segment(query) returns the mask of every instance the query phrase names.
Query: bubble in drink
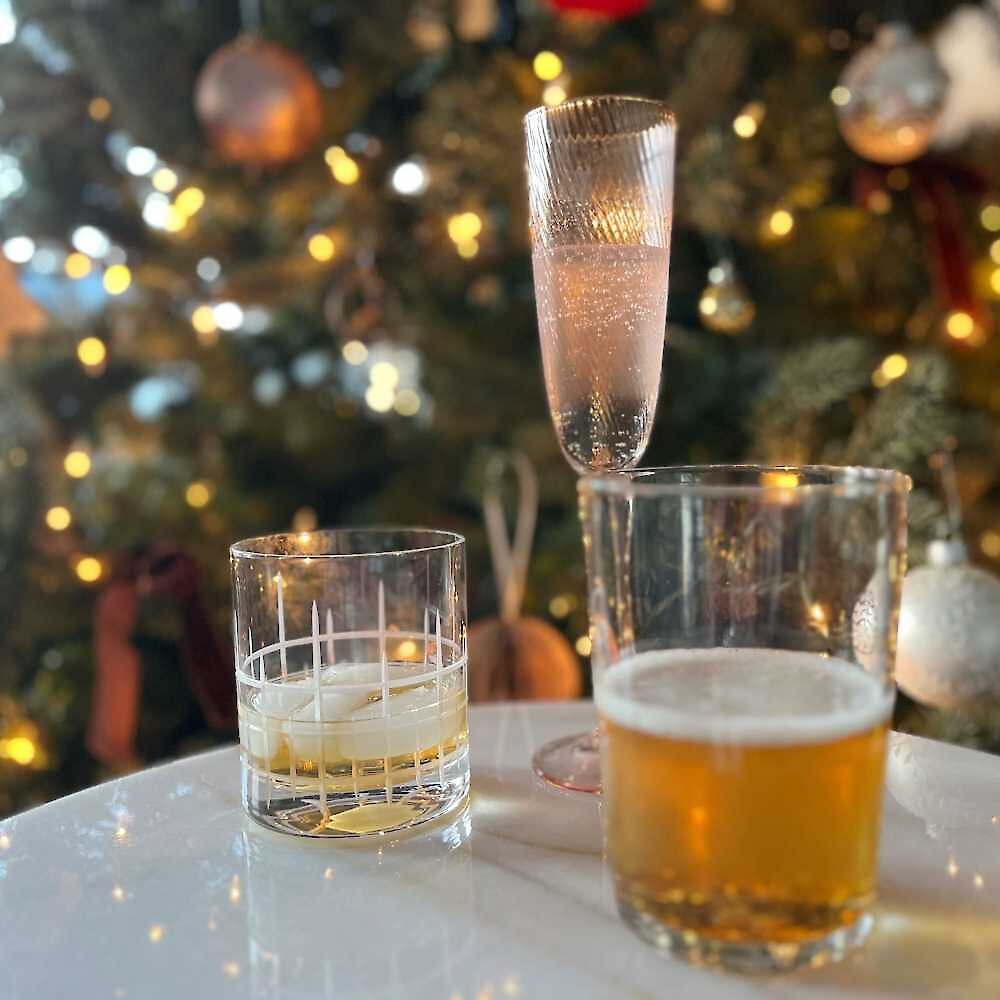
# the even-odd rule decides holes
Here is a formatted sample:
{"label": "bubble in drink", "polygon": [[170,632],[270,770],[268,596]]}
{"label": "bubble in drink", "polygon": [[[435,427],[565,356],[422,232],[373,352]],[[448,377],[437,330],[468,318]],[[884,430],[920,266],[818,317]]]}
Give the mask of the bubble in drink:
{"label": "bubble in drink", "polygon": [[648,444],[659,391],[666,317],[668,250],[660,247],[595,244],[534,250],[533,261],[540,338],[548,399],[559,441],[569,461],[579,471],[619,471],[636,465]]}
{"label": "bubble in drink", "polygon": [[855,664],[815,654],[772,650],[730,648],[646,652],[609,668],[595,693],[602,722],[603,771],[609,854],[616,876],[619,905],[629,922],[720,942],[805,942],[854,923],[873,897],[886,736],[893,697],[884,684]]}

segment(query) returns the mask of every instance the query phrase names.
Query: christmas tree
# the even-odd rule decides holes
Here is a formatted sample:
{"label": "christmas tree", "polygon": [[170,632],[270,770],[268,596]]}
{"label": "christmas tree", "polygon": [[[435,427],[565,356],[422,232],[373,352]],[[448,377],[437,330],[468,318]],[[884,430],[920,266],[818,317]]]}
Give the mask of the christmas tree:
{"label": "christmas tree", "polygon": [[[911,560],[919,562],[945,511],[931,456],[952,449],[974,559],[1000,561],[999,339],[993,331],[1000,291],[1000,137],[990,131],[1000,22],[993,10],[925,0],[907,6],[908,25],[879,32],[895,4],[757,0],[422,0],[335,4],[322,0],[119,0],[69,5],[52,0],[0,0],[0,264],[0,409],[0,614],[5,640],[0,658],[0,814],[64,793],[116,769],[232,736],[223,677],[229,616],[227,543],[248,534],[372,521],[446,526],[469,536],[473,615],[495,610],[479,504],[485,468],[498,448],[525,452],[540,472],[541,514],[525,607],[552,620],[587,655],[582,563],[572,474],[553,437],[539,373],[521,150],[521,118],[529,108],[592,92],[637,93],[669,102],[680,124],[667,351],[660,410],[646,464],[729,461],[860,463],[901,467],[913,476]],[[922,713],[903,699],[898,722],[1000,748],[989,719]]]}

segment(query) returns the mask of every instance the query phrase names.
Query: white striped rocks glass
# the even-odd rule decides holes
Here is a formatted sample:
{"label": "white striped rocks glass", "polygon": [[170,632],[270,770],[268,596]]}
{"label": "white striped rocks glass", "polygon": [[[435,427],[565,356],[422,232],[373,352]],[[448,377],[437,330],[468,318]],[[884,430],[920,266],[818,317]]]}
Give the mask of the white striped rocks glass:
{"label": "white striped rocks glass", "polygon": [[234,602],[234,635],[244,804],[251,816],[272,829],[311,837],[356,837],[405,829],[452,812],[467,802],[469,782],[467,710],[467,625],[464,538],[444,531],[404,528],[367,528],[268,535],[239,542],[230,548]]}

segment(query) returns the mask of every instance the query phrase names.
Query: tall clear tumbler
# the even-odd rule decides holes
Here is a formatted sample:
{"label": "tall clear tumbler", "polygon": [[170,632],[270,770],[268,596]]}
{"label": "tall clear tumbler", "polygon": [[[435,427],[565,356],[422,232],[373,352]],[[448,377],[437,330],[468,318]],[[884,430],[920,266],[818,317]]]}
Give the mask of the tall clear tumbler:
{"label": "tall clear tumbler", "polygon": [[387,528],[280,534],[240,541],[231,547],[236,664],[244,804],[254,818],[276,830],[315,837],[351,837],[402,829],[443,815],[464,804],[468,793],[465,566],[463,537],[441,531]]}
{"label": "tall clear tumbler", "polygon": [[[538,108],[525,117],[528,184],[535,292],[547,397],[558,440],[569,463],[577,472],[625,470],[637,465],[648,443],[658,398],[664,341],[672,212],[675,128],[672,113],[660,102],[631,97],[601,96],[575,99],[553,108]],[[599,759],[592,734],[560,739],[538,751],[534,767],[541,776],[564,787],[592,791],[600,789]]]}
{"label": "tall clear tumbler", "polygon": [[588,570],[596,702],[600,718],[607,850],[621,915],[648,942],[693,960],[752,970],[784,968],[838,958],[865,938],[870,928],[887,729],[894,698],[892,675],[899,596],[905,561],[907,477],[897,472],[861,468],[712,466],[653,469],[585,478],[580,485]]}

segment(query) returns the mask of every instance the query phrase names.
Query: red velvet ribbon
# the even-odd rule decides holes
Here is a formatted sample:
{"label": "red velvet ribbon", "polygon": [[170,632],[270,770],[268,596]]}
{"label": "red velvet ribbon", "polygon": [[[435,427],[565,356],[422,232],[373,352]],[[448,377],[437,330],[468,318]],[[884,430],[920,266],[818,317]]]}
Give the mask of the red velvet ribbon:
{"label": "red velvet ribbon", "polygon": [[96,603],[94,621],[95,685],[86,742],[91,755],[109,766],[128,767],[134,763],[142,684],[142,666],[132,635],[142,596],[165,595],[176,601],[182,622],[181,655],[188,681],[209,726],[216,731],[232,730],[237,723],[232,662],[226,655],[204,605],[200,582],[200,570],[194,559],[175,547],[157,547],[135,558],[104,588]]}
{"label": "red velvet ribbon", "polygon": [[[917,216],[922,225],[924,241],[937,297],[947,311],[960,310],[969,313],[984,332],[990,332],[993,315],[976,292],[972,278],[972,252],[968,235],[967,211],[962,204],[962,195],[972,194],[979,200],[989,191],[988,182],[980,173],[950,161],[933,157],[924,157],[906,167]],[[867,163],[855,175],[854,194],[859,204],[866,205],[873,192],[886,189],[886,178],[890,168]]]}

